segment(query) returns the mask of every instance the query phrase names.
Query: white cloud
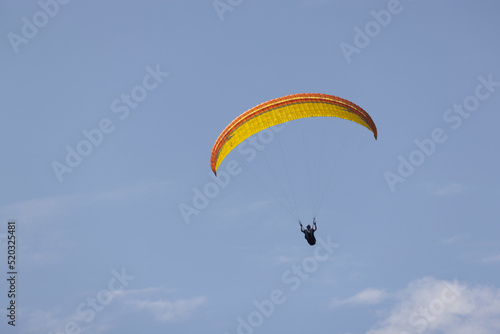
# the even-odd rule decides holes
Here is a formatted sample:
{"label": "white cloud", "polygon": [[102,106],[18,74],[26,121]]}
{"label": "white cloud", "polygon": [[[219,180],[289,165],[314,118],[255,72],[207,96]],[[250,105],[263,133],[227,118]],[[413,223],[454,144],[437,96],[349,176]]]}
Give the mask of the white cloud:
{"label": "white cloud", "polygon": [[496,255],[487,257],[482,260],[483,263],[493,263],[500,262],[500,254]]}
{"label": "white cloud", "polygon": [[457,243],[467,238],[469,236],[467,235],[456,235],[451,237],[442,239],[441,242],[445,244],[452,244]]}
{"label": "white cloud", "polygon": [[410,334],[414,333],[447,334],[495,334],[500,333],[500,289],[494,287],[474,286],[436,279],[431,277],[426,277],[412,282],[404,289],[396,294],[396,302],[386,314],[385,318],[376,323],[366,334]]}
{"label": "white cloud", "polygon": [[[99,333],[109,331],[120,318],[138,315],[136,311],[141,310],[151,313],[157,321],[166,322],[183,321],[187,320],[195,313],[198,308],[207,302],[207,298],[203,296],[198,296],[191,298],[172,298],[172,295],[177,293],[175,289],[160,287],[152,287],[148,288],[130,290],[126,289],[115,291],[110,293],[111,298],[109,304],[97,304],[100,309],[95,313],[90,306],[87,299],[77,300],[72,304],[46,310],[38,310],[31,312],[26,312],[26,326],[22,333],[60,333],[65,332],[65,327],[70,325],[80,329],[82,333]],[[84,310],[87,318],[90,312],[94,313],[91,319],[82,318]],[[88,303],[79,311],[79,303]],[[97,295],[98,292],[91,292],[90,296]]]}
{"label": "white cloud", "polygon": [[74,205],[79,201],[75,196],[55,196],[53,197],[49,197],[38,199],[33,199],[14,203],[0,208],[0,215],[24,223],[37,223],[41,220],[48,219],[67,212],[68,208]]}
{"label": "white cloud", "polygon": [[360,305],[369,305],[378,304],[385,300],[389,297],[387,293],[383,290],[373,288],[369,288],[364,290],[353,296],[343,300],[335,299],[331,302],[330,307],[337,307],[345,305],[351,306]]}
{"label": "white cloud", "polygon": [[450,196],[459,195],[465,192],[466,187],[462,184],[456,183],[445,184],[447,185],[440,184],[436,184],[432,182],[427,183],[419,184],[419,188],[432,194],[436,196]]}
{"label": "white cloud", "polygon": [[275,264],[284,264],[291,263],[297,261],[297,257],[293,257],[284,255],[278,255],[272,258],[272,262]]}
{"label": "white cloud", "polygon": [[464,186],[460,184],[455,183],[440,187],[436,189],[435,188],[434,194],[440,196],[449,196],[461,194],[464,190]]}
{"label": "white cloud", "polygon": [[135,308],[141,310],[146,310],[154,314],[154,319],[164,322],[180,321],[185,320],[191,316],[200,306],[206,302],[207,298],[203,296],[199,296],[190,299],[166,300],[146,301],[148,300],[133,300],[128,302]]}
{"label": "white cloud", "polygon": [[248,215],[256,211],[260,212],[263,208],[264,209],[270,205],[270,201],[261,200],[263,201],[258,201],[251,203],[239,204],[241,205],[234,206],[230,209],[225,209],[225,211],[224,216],[227,218],[232,219],[236,217],[239,217]]}
{"label": "white cloud", "polygon": [[23,223],[35,223],[38,225],[42,221],[52,221],[56,218],[66,214],[76,208],[89,205],[89,203],[99,203],[113,201],[122,201],[132,199],[150,194],[171,184],[167,182],[145,182],[118,189],[109,190],[94,194],[76,194],[60,196],[51,196],[26,200],[17,202],[0,207],[0,215],[8,219],[12,219]]}
{"label": "white cloud", "polygon": [[59,312],[55,311],[38,310],[28,315],[27,320],[27,324],[22,333],[49,333],[56,328],[60,327],[63,321],[58,315]]}
{"label": "white cloud", "polygon": [[171,189],[173,185],[173,182],[159,181],[146,181],[120,188],[101,192],[92,196],[93,200],[98,202],[105,201],[119,201],[132,199],[152,194],[156,191],[169,187]]}
{"label": "white cloud", "polygon": [[169,289],[162,287],[151,287],[151,288],[128,290],[120,291],[120,297],[124,301],[128,308],[132,308],[136,310],[144,310],[153,314],[155,320],[165,322],[182,321],[186,320],[201,306],[208,300],[205,296],[197,296],[192,298],[176,299],[172,298],[172,295],[176,293],[176,289]]}
{"label": "white cloud", "polygon": [[45,250],[47,251],[35,252],[31,254],[33,262],[38,266],[42,267],[43,266],[48,266],[52,265],[59,264],[64,258],[63,252],[58,250]]}
{"label": "white cloud", "polygon": [[335,0],[308,0],[303,2],[303,6],[308,7],[324,7],[329,5],[335,2]]}

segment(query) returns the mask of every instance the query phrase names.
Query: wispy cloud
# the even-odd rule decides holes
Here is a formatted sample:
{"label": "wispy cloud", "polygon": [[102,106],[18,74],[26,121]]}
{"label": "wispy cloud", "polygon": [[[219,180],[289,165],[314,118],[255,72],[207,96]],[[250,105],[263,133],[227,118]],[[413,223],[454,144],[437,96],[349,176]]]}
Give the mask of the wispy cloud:
{"label": "wispy cloud", "polygon": [[440,241],[444,244],[448,244],[448,245],[457,243],[469,237],[469,235],[456,235],[451,237],[445,238],[444,238]]}
{"label": "wispy cloud", "polygon": [[498,316],[500,312],[500,289],[494,287],[474,286],[436,279],[431,277],[426,277],[412,282],[404,289],[395,294],[395,301],[391,308],[384,313],[385,317],[376,323],[366,334],[418,333],[424,332],[434,334],[500,333],[500,323]]}
{"label": "wispy cloud", "polygon": [[295,262],[299,258],[283,255],[278,255],[272,258],[273,265],[274,264],[286,264]]}
{"label": "wispy cloud", "polygon": [[369,288],[362,291],[351,297],[344,299],[334,299],[329,306],[333,307],[337,307],[347,305],[347,306],[364,305],[371,305],[378,304],[386,300],[389,296],[384,290],[372,288]]}
{"label": "wispy cloud", "polygon": [[189,319],[198,308],[207,302],[206,296],[197,296],[190,298],[174,298],[174,295],[177,293],[175,289],[162,287],[149,287],[151,288],[128,290],[123,290],[119,292],[119,296],[128,309],[141,310],[151,313],[156,321],[167,322],[174,322],[183,321]]}
{"label": "wispy cloud", "polygon": [[136,184],[116,189],[107,190],[93,195],[90,197],[95,201],[115,201],[126,200],[139,197],[148,195],[159,189],[172,186],[173,182],[155,181],[150,181],[146,182],[140,182]]}
{"label": "wispy cloud", "polygon": [[[22,333],[57,333],[65,331],[65,326],[72,324],[82,332],[97,333],[106,332],[113,329],[119,318],[137,316],[138,311],[145,312],[138,316],[144,318],[144,314],[150,314],[154,320],[164,323],[188,321],[200,307],[209,300],[204,296],[197,296],[190,298],[175,298],[176,290],[162,287],[151,287],[142,289],[127,290],[127,289],[110,292],[111,303],[104,305],[100,305],[96,312],[91,311],[90,306],[79,309],[81,301],[75,301],[74,305],[70,306],[65,305],[60,307],[47,310],[37,310],[30,313],[26,311],[26,325]],[[93,315],[89,318],[89,313]]]}
{"label": "wispy cloud", "polygon": [[72,194],[61,196],[51,196],[40,198],[29,199],[17,202],[0,207],[0,216],[26,223],[35,223],[39,224],[41,221],[48,220],[52,221],[56,218],[66,214],[72,210],[78,207],[86,206],[93,203],[99,203],[113,201],[122,201],[144,196],[170,184],[166,182],[144,182],[117,189],[106,190],[99,193],[87,194]]}
{"label": "wispy cloud", "polygon": [[482,262],[485,263],[500,263],[500,254],[497,255],[489,256],[482,259]]}
{"label": "wispy cloud", "polygon": [[22,332],[25,333],[49,333],[56,328],[60,327],[61,323],[71,321],[71,319],[67,316],[64,320],[60,315],[60,310],[53,310],[49,311],[45,310],[38,310],[31,313],[26,313],[26,326]]}
{"label": "wispy cloud", "polygon": [[260,211],[268,206],[269,206],[270,202],[268,201],[256,201],[256,202],[244,204],[241,204],[237,206],[233,206],[230,210],[226,209],[224,213],[224,217],[228,218],[232,218],[239,217],[247,215],[256,211]]}
{"label": "wispy cloud", "polygon": [[26,223],[31,223],[38,222],[41,220],[48,219],[60,215],[65,214],[69,208],[78,203],[78,196],[53,196],[55,197],[50,197],[26,200],[3,206],[0,209],[0,215],[12,219]]}
{"label": "wispy cloud", "polygon": [[324,7],[329,5],[335,2],[335,0],[307,0],[303,2],[303,6],[306,7]]}
{"label": "wispy cloud", "polygon": [[465,185],[458,183],[441,184],[437,184],[432,182],[427,183],[419,184],[419,188],[435,196],[443,197],[450,196],[454,196],[462,194],[466,191]]}
{"label": "wispy cloud", "polygon": [[465,189],[463,185],[457,183],[453,183],[448,185],[439,187],[434,190],[434,194],[438,196],[448,196],[457,195],[463,193]]}
{"label": "wispy cloud", "polygon": [[166,300],[162,299],[153,301],[136,299],[128,302],[133,308],[140,310],[144,310],[148,311],[154,315],[154,319],[160,321],[165,322],[182,321],[187,319],[202,305],[207,301],[207,298],[203,296],[200,296],[189,299]]}

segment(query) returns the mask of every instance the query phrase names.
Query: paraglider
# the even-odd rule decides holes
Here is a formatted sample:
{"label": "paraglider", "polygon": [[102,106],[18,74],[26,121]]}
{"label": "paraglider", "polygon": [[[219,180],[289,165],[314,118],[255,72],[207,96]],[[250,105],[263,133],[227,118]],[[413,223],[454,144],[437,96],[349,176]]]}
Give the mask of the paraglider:
{"label": "paraglider", "polygon": [[301,232],[304,233],[304,236],[308,243],[312,246],[316,244],[316,240],[314,234],[314,233],[317,229],[317,225],[314,217],[313,222],[314,228],[310,228],[312,227],[309,225],[306,226],[306,229],[304,229],[302,223],[299,221]]}
{"label": "paraglider", "polygon": [[[246,139],[260,132],[276,125],[299,119],[313,117],[326,117],[339,118],[354,122],[366,128],[372,132],[375,139],[377,139],[377,128],[369,114],[360,107],[349,101],[332,95],[312,93],[302,93],[289,95],[271,100],[258,105],[241,114],[226,127],[218,137],[213,146],[211,153],[211,170],[217,177],[217,170],[228,154]],[[313,222],[314,228],[309,225],[304,229],[298,216],[287,210],[300,222],[301,230],[310,245],[316,244],[314,233],[317,229],[315,218]],[[322,201],[321,197],[320,206]]]}

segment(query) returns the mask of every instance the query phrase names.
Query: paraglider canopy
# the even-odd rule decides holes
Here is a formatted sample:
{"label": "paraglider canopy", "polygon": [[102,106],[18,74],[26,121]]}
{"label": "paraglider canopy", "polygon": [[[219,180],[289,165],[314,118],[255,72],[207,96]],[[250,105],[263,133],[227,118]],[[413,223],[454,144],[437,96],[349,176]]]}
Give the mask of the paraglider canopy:
{"label": "paraglider canopy", "polygon": [[215,175],[219,166],[227,155],[238,145],[249,137],[267,128],[296,119],[311,117],[334,117],[346,119],[362,125],[371,131],[377,140],[377,129],[373,121],[367,112],[355,104],[347,100],[332,95],[308,93],[290,95],[268,101],[248,110],[239,116],[229,124],[219,136],[214,145],[211,154],[211,168]]}

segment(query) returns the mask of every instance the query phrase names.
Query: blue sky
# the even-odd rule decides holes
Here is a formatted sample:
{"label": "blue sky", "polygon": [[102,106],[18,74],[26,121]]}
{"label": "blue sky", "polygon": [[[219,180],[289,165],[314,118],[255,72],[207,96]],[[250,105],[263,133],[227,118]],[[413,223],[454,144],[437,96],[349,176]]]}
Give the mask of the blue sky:
{"label": "blue sky", "polygon": [[[500,265],[498,157],[500,92],[499,2],[413,1],[268,0],[264,1],[81,1],[43,0],[37,1],[3,1],[0,5],[2,44],[0,82],[2,94],[0,201],[1,307],[7,313],[7,221],[17,222],[16,327],[8,325],[5,315],[0,323],[1,333],[277,333],[327,332],[337,334],[500,333],[500,291],[498,269]],[[268,99],[304,92],[331,94],[345,98],[364,108],[378,125],[379,137],[376,142],[366,129],[340,120],[299,120],[253,138],[262,149],[254,155],[234,150],[220,167],[227,177],[212,178],[209,153],[219,133],[239,114]],[[310,248],[299,231],[293,212],[309,224],[317,208],[318,244]],[[327,189],[323,201],[317,199]]]}

